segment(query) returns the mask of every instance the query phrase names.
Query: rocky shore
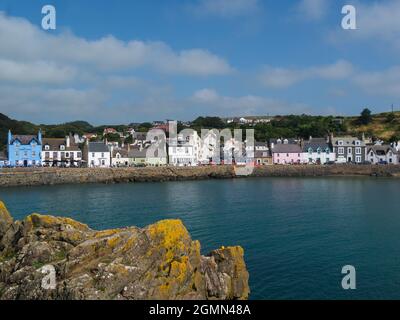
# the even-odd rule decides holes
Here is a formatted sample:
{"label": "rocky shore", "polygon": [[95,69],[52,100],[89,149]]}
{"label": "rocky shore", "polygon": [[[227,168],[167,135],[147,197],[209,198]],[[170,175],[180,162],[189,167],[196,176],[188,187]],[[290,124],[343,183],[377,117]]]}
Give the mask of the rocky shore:
{"label": "rocky shore", "polygon": [[92,230],[86,225],[70,219],[33,214],[21,221],[13,221],[4,204],[0,201],[0,300],[29,299],[98,299],[102,300],[111,299],[123,300],[168,299],[247,299],[249,295],[248,274],[244,260],[244,253],[242,247],[230,247],[218,249],[205,256],[200,255],[200,242],[192,240],[188,232],[180,220],[171,220],[161,221],[142,229],[135,227],[101,231]]}
{"label": "rocky shore", "polygon": [[[59,168],[17,169],[4,169],[0,170],[0,187],[49,185],[66,184],[93,183],[113,183],[136,182],[157,182],[172,181],[237,178],[244,177],[236,174],[236,169],[232,166],[209,166],[205,167],[192,167],[188,168],[166,167],[128,168],[106,168],[102,169],[96,168],[65,169]],[[309,166],[303,165],[301,166],[269,166],[255,167],[250,176],[253,177],[306,177],[329,176],[353,176],[400,177],[400,165],[389,165],[385,166],[369,165],[349,165]]]}

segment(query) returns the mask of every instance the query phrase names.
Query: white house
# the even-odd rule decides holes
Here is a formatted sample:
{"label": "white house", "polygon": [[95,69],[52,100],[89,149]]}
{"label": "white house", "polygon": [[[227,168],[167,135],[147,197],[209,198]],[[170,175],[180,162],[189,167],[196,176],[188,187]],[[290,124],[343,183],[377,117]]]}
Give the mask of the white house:
{"label": "white house", "polygon": [[331,148],[327,140],[323,138],[314,138],[310,137],[310,139],[303,143],[301,158],[301,163],[306,164],[325,164],[336,161],[336,155]]}
{"label": "white house", "polygon": [[196,132],[195,133],[185,138],[181,134],[175,139],[168,139],[168,156],[169,164],[175,166],[197,166],[199,163],[199,138]]}
{"label": "white house", "polygon": [[82,162],[82,152],[79,147],[75,142],[74,137],[70,135],[63,139],[43,138],[41,156],[42,166],[60,166],[67,167],[80,166]]}
{"label": "white house", "polygon": [[377,144],[378,145],[368,146],[367,149],[367,161],[369,161],[373,164],[380,164],[384,163],[389,164],[398,164],[399,162],[397,153],[396,149],[389,145]]}
{"label": "white house", "polygon": [[88,166],[91,167],[110,167],[111,163],[111,154],[109,149],[107,145],[101,142],[89,142],[87,146],[87,158]]}
{"label": "white house", "polygon": [[111,165],[114,167],[119,167],[128,166],[130,161],[129,162],[129,157],[128,152],[129,154],[129,149],[125,148],[114,148],[116,149],[112,149],[112,154]]}

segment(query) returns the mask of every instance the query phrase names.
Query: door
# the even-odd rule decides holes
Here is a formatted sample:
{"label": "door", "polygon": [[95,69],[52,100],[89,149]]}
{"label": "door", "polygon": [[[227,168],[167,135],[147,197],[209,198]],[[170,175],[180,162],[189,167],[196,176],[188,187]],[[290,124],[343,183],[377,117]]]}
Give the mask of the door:
{"label": "door", "polygon": [[27,167],[28,165],[28,161],[26,160],[24,160],[24,167]]}

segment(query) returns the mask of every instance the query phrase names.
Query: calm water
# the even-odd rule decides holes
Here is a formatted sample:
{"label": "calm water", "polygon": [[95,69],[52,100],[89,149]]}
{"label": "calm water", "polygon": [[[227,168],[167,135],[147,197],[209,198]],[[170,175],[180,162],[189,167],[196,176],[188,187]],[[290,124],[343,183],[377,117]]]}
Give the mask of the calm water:
{"label": "calm water", "polygon": [[[400,299],[400,180],[364,178],[322,178],[318,179],[262,178],[237,180],[108,185],[83,185],[0,189],[0,198],[5,202],[14,216],[19,219],[32,212],[68,216],[88,224],[93,228],[100,229],[133,225],[144,226],[161,219],[178,218],[182,219],[194,238],[201,240],[203,253],[224,245],[241,245],[245,248],[246,260],[250,274],[251,299],[323,299],[374,298]],[[349,292],[341,289],[341,267],[349,263],[357,268],[357,290]]]}

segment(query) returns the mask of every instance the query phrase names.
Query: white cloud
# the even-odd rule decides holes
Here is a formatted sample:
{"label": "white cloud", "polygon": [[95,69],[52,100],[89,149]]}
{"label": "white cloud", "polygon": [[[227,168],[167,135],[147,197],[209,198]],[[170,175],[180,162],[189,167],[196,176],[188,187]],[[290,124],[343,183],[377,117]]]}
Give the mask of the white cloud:
{"label": "white cloud", "polygon": [[321,66],[302,69],[295,69],[279,68],[268,66],[265,67],[260,77],[261,82],[264,86],[272,88],[285,88],[305,80],[314,79],[337,80],[348,78],[353,74],[354,70],[352,64],[344,60],[340,60],[335,63],[330,65]]}
{"label": "white cloud", "polygon": [[58,84],[73,80],[77,73],[74,67],[59,67],[53,63],[43,62],[45,61],[30,62],[32,63],[17,62],[0,58],[0,82],[11,82],[23,84],[29,83]]}
{"label": "white cloud", "polygon": [[381,51],[393,51],[394,48],[397,55],[400,49],[400,1],[396,0],[382,0],[384,1],[365,2],[357,1],[354,5],[356,9],[357,19],[357,30],[344,30],[340,29],[332,32],[328,35],[327,39],[335,44],[348,45],[350,40],[352,45],[358,41],[362,41],[367,43],[374,47],[376,47]]}
{"label": "white cloud", "polygon": [[301,0],[297,8],[298,9],[298,13],[304,17],[309,20],[319,20],[323,18],[327,12],[329,8],[329,0]]}
{"label": "white cloud", "polygon": [[259,9],[259,0],[199,0],[196,6],[193,7],[194,12],[201,15],[211,15],[223,17],[228,18],[247,15],[257,12]]}
{"label": "white cloud", "polygon": [[400,97],[400,66],[395,66],[388,69],[381,71],[366,72],[362,72],[356,75],[353,79],[353,83],[362,89],[368,94],[389,96],[394,97]]}
{"label": "white cloud", "polygon": [[295,104],[289,103],[266,97],[251,95],[240,96],[236,97],[220,95],[215,89],[206,88],[194,92],[191,101],[196,105],[210,108],[215,115],[225,116],[250,115],[262,115],[271,114],[288,113],[292,112],[296,113],[309,112],[311,109],[307,106],[303,104]]}
{"label": "white cloud", "polygon": [[80,65],[105,70],[111,70],[132,69],[140,67],[149,67],[161,72],[179,74],[203,76],[212,75],[222,75],[230,73],[232,69],[225,60],[203,49],[190,49],[176,52],[166,44],[162,42],[145,42],[137,40],[121,41],[112,36],[108,36],[97,40],[88,40],[66,33],[59,35],[52,35],[44,32],[26,20],[7,16],[0,12],[0,56],[11,60],[28,62],[45,60],[57,63]]}

